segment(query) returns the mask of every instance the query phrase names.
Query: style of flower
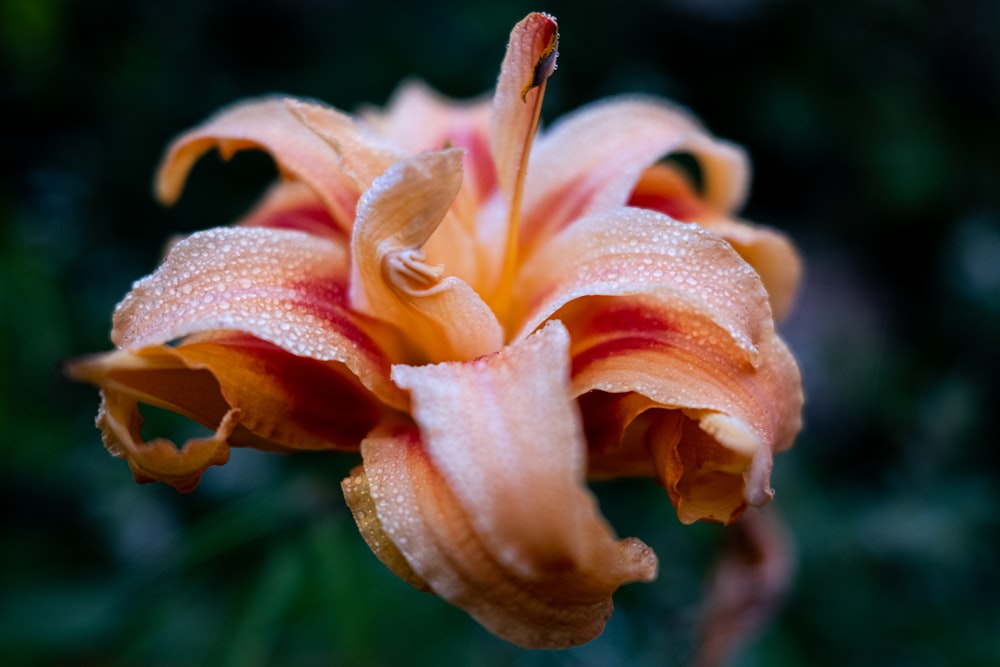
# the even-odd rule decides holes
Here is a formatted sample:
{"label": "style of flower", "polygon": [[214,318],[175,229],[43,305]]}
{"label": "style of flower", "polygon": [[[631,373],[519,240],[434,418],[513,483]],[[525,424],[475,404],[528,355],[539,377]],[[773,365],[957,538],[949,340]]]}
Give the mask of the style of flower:
{"label": "style of flower", "polygon": [[[748,169],[740,149],[712,138],[687,114],[654,99],[624,98],[592,105],[565,118],[536,140],[541,101],[557,55],[557,22],[546,14],[530,14],[514,28],[492,101],[453,103],[414,83],[403,87],[386,111],[353,116],[294,98],[240,102],[173,141],[155,181],[160,200],[173,203],[196,159],[214,147],[225,157],[248,148],[269,152],[282,178],[238,225],[198,232],[174,244],[156,272],[137,282],[114,312],[113,352],[73,361],[67,372],[102,389],[98,422],[108,451],[127,460],[138,482],[158,480],[189,492],[209,466],[225,464],[230,447],[360,452],[362,462],[342,484],[362,537],[396,575],[463,608],[490,631],[524,647],[560,647],[585,642],[602,632],[619,585],[655,578],[658,559],[644,542],[616,537],[586,486],[587,478],[648,474],[663,484],[682,521],[734,522],[747,506],[768,503],[772,453],[789,446],[800,427],[801,385],[796,363],[774,328],[773,313],[786,310],[798,276],[797,254],[782,235],[732,218],[745,193]],[[215,430],[182,445],[142,438],[139,403],[169,409]],[[699,180],[664,156],[687,154],[700,166]]]}

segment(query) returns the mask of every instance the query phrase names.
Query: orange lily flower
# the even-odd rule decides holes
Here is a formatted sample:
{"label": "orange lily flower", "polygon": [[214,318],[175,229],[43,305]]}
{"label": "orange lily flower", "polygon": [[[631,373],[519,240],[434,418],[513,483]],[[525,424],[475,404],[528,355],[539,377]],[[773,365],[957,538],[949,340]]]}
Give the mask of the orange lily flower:
{"label": "orange lily flower", "polygon": [[[548,14],[531,14],[514,28],[492,101],[454,104],[413,83],[403,88],[386,111],[351,116],[321,105],[290,99],[257,99],[226,109],[171,144],[157,177],[157,195],[168,204],[177,199],[193,162],[214,147],[226,157],[242,149],[261,149],[271,153],[283,177],[238,225],[198,232],[174,244],[156,272],[137,282],[114,312],[113,351],[70,363],[70,376],[99,385],[104,400],[97,419],[108,450],[127,460],[137,481],[164,481],[183,491],[192,490],[207,467],[226,463],[230,445],[281,451],[334,449],[360,453],[363,461],[342,484],[346,500],[368,545],[394,573],[466,610],[490,631],[524,647],[560,647],[586,642],[602,632],[619,585],[655,578],[658,559],[638,538],[617,539],[586,486],[587,477],[651,475],[663,483],[682,521],[734,522],[747,507],[768,502],[772,453],[790,446],[799,428],[802,397],[798,366],[775,331],[772,310],[784,310],[795,287],[799,261],[784,236],[731,218],[746,188],[746,161],[737,148],[713,139],[691,118],[655,99],[626,99],[602,103],[571,115],[534,143],[542,98],[557,55],[557,25]],[[214,429],[213,435],[183,444],[142,439],[139,403],[166,408]],[[702,171],[700,184],[662,156],[692,154]]]}

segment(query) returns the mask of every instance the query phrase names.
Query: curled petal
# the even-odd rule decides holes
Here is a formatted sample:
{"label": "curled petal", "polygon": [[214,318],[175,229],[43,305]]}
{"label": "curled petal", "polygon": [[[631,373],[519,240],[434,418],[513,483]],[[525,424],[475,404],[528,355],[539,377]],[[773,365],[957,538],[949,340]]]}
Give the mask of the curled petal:
{"label": "curled petal", "polygon": [[[751,486],[746,479],[752,466],[752,458],[721,445],[707,433],[699,428],[698,422],[685,418],[681,412],[675,410],[663,411],[657,410],[646,435],[647,446],[651,452],[658,478],[664,485],[682,523],[688,524],[697,521],[713,521],[729,525],[740,517],[749,505],[748,497]],[[768,467],[762,480],[754,480],[757,484],[764,483],[768,496],[757,500],[756,505],[764,504],[770,497],[770,490],[767,486],[770,469]],[[761,456],[770,457],[770,450]],[[762,446],[757,451],[764,452],[766,448]]]}
{"label": "curled petal", "polygon": [[364,131],[353,117],[326,106],[288,98],[285,102],[288,109],[302,124],[313,132],[332,148],[338,157],[340,170],[352,179],[359,193],[371,186],[373,180],[395,162],[405,157],[405,153],[397,146],[386,143]]}
{"label": "curled petal", "polygon": [[661,302],[637,297],[626,299],[584,299],[558,313],[573,335],[573,382],[578,393],[596,390],[614,393],[637,391],[661,406],[684,409],[689,416],[695,417],[714,438],[737,453],[750,457],[765,443],[776,452],[788,447],[800,427],[799,414],[802,404],[801,381],[795,360],[779,336],[773,335],[761,341],[758,365],[748,364],[739,348],[700,316],[671,309]]}
{"label": "curled petal", "polygon": [[348,266],[347,251],[343,244],[293,231],[254,227],[208,229],[177,242],[156,272],[137,282],[115,311],[112,339],[119,347],[131,349],[163,344],[200,332],[215,330],[238,331],[255,336],[299,356],[345,364],[373,393],[392,406],[406,407],[406,398],[388,379],[389,360],[400,354],[388,329],[349,311],[346,301]]}
{"label": "curled petal", "polygon": [[[205,467],[225,463],[229,445],[254,447],[268,450],[355,449],[386,411],[341,363],[326,363],[294,355],[261,340],[241,334],[215,332],[174,347],[154,346],[133,350],[122,350],[74,361],[67,369],[72,377],[101,386],[106,400],[99,421],[109,450],[128,459],[137,476],[145,481],[163,480],[184,491],[194,487]],[[170,410],[217,431],[211,439],[193,439],[180,448],[162,439],[144,442],[139,432],[142,422],[138,402]]]}
{"label": "curled petal", "polygon": [[521,236],[523,246],[528,250],[575,219],[600,211],[624,206],[643,171],[668,154],[681,151],[692,153],[699,161],[705,181],[705,198],[713,207],[728,211],[740,206],[745,196],[748,179],[747,160],[740,148],[710,137],[693,118],[682,111],[658,100],[638,98],[621,98],[588,106],[562,119],[540,139],[530,164],[531,176],[526,183]]}
{"label": "curled petal", "polygon": [[425,153],[398,163],[376,180],[360,201],[352,242],[351,304],[354,309],[399,327],[415,345],[416,360],[468,359],[494,351],[502,345],[503,332],[491,310],[468,284],[456,277],[443,275],[446,267],[428,264],[423,246],[446,214],[461,184],[461,150],[449,150]]}
{"label": "curled petal", "polygon": [[496,263],[493,250],[478,242],[478,225],[482,208],[497,189],[497,178],[489,143],[492,105],[489,99],[462,101],[446,99],[422,83],[409,81],[396,90],[385,112],[372,109],[363,111],[363,117],[379,134],[413,154],[423,151],[455,147],[464,149],[462,164],[463,177],[461,187],[451,203],[451,208],[424,246],[430,263],[447,262],[448,273],[461,279],[476,289],[489,283],[489,268]]}
{"label": "curled petal", "polygon": [[[430,587],[412,568],[406,558],[387,533],[378,513],[377,507],[364,466],[358,466],[343,480],[341,485],[344,496],[362,536],[377,558],[399,577],[419,590],[430,592]],[[408,436],[415,448],[419,448],[419,438],[414,432]],[[380,437],[373,433],[367,442],[378,442]],[[388,448],[394,446],[389,441]]]}
{"label": "curled petal", "polygon": [[[765,504],[770,498],[769,477],[772,450],[768,445],[758,446],[765,439],[724,414],[695,411],[691,414],[702,416],[701,421],[686,415],[682,409],[667,408],[637,391],[614,393],[592,390],[581,395],[579,399],[584,417],[589,449],[589,475],[594,478],[629,476],[656,476],[665,487],[681,521],[685,523],[708,520],[728,524],[738,519],[748,506]],[[713,429],[728,418],[732,424],[725,446],[702,428]]]}
{"label": "curled petal", "polygon": [[364,472],[382,529],[412,569],[436,593],[466,610],[493,632],[523,646],[548,648],[583,643],[600,633],[611,610],[611,594],[624,582],[653,579],[657,567],[654,553],[637,539],[616,540],[584,485],[585,452],[579,420],[568,394],[568,335],[563,327],[554,322],[531,338],[472,362],[394,368],[394,378],[411,392],[418,429],[378,434],[363,443]]}
{"label": "curled petal", "polygon": [[463,189],[472,199],[471,204],[478,206],[496,187],[496,172],[489,146],[492,109],[490,99],[477,99],[469,101],[452,100],[443,97],[423,83],[410,81],[404,84],[394,93],[385,111],[365,109],[361,117],[383,137],[406,150],[410,154],[453,147],[464,147],[463,164]]}
{"label": "curled petal", "polygon": [[614,478],[628,476],[655,476],[656,470],[646,438],[650,423],[645,417],[658,405],[651,399],[636,392],[610,393],[594,389],[581,394],[578,399],[588,445],[588,475],[593,479]]}
{"label": "curled petal", "polygon": [[212,437],[191,439],[180,450],[170,441],[160,438],[145,442],[139,432],[143,423],[135,401],[122,393],[104,391],[102,395],[102,402],[96,423],[102,432],[105,446],[112,455],[126,459],[137,483],[163,481],[183,493],[192,491],[199,482],[202,474],[209,466],[226,464],[229,457],[228,439],[238,422],[239,410],[232,410],[226,413]]}
{"label": "curled petal", "polygon": [[[549,240],[523,267],[519,292],[527,299],[518,310],[524,317],[521,336],[548,318],[560,318],[572,334],[573,382],[576,396],[596,391],[614,394],[640,393],[650,403],[605,404],[612,414],[588,415],[588,433],[604,433],[594,455],[595,475],[641,473],[643,448],[655,457],[654,445],[664,451],[652,466],[666,484],[682,490],[672,495],[682,520],[712,519],[730,522],[748,504],[762,504],[770,498],[768,479],[772,452],[789,445],[798,429],[802,400],[800,376],[793,358],[774,332],[767,294],[756,272],[720,237],[694,224],[683,224],[649,210],[624,209],[579,220]],[[651,416],[638,417],[652,407],[680,410],[710,437],[711,444],[692,437],[675,442],[667,435],[651,438]],[[607,433],[622,435],[620,449],[608,445]],[[717,464],[721,475],[704,476],[699,472]],[[678,447],[682,463],[670,458]],[[727,486],[714,483],[725,474]],[[698,457],[682,458],[696,449]]]}
{"label": "curled petal", "polygon": [[[217,147],[225,160],[240,150],[259,149],[268,152],[275,160],[281,173],[287,178],[304,181],[316,192],[341,227],[348,231],[352,222],[359,191],[357,184],[341,167],[341,158],[326,140],[310,128],[293,111],[286,99],[276,97],[247,101],[222,110],[201,125],[175,139],[167,150],[156,178],[156,192],[161,201],[170,205],[178,199],[188,173],[198,159],[210,149]],[[353,122],[344,115],[344,125]]]}
{"label": "curled petal", "polygon": [[726,209],[713,206],[697,194],[689,179],[674,168],[665,164],[657,164],[645,171],[631,194],[629,205],[661,211],[680,221],[695,222],[725,238],[741,256],[757,271],[769,294],[775,318],[780,320],[790,309],[801,274],[801,262],[796,251],[786,236],[776,230],[732,218]]}
{"label": "curled petal", "polygon": [[[573,334],[573,386],[588,406],[588,434],[621,434],[620,445],[609,438],[591,440],[596,451],[591,463],[596,475],[644,474],[642,451],[647,452],[647,462],[666,487],[682,521],[712,520],[730,524],[749,505],[763,505],[771,499],[769,480],[773,453],[790,446],[801,425],[802,389],[797,365],[781,339],[774,334],[760,341],[757,366],[748,363],[739,347],[704,317],[671,309],[661,301],[638,297],[612,298],[582,299],[558,313]],[[646,399],[626,399],[634,393]]]}
{"label": "curled petal", "polygon": [[243,334],[219,333],[198,342],[182,344],[171,350],[190,367],[209,369],[218,382],[221,395],[228,405],[241,410],[241,426],[282,450],[356,449],[363,438],[383,417],[385,410],[343,364],[293,355],[270,343]]}

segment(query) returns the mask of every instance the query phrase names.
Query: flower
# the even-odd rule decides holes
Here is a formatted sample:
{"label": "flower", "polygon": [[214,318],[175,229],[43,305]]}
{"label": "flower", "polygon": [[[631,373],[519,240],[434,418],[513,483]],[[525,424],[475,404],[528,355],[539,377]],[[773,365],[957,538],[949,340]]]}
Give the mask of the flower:
{"label": "flower", "polygon": [[[414,83],[403,87],[387,109],[351,116],[315,103],[271,97],[237,104],[173,141],[155,181],[161,201],[174,202],[194,161],[214,147],[225,157],[248,148],[270,152],[282,177],[239,224],[196,233],[174,244],[156,272],[136,283],[114,313],[114,351],[71,362],[68,373],[102,388],[98,422],[108,451],[127,460],[137,481],[165,481],[183,492],[193,489],[208,466],[225,464],[230,445],[282,451],[330,449],[361,453],[362,462],[343,483],[344,496],[369,547],[398,576],[461,607],[492,632],[525,647],[555,647],[583,643],[600,633],[612,609],[611,595],[622,583],[653,580],[659,563],[650,548],[636,538],[617,539],[585,485],[588,477],[651,475],[663,484],[682,521],[734,522],[748,506],[767,503],[772,454],[790,445],[800,426],[802,397],[798,366],[775,330],[772,312],[787,308],[798,276],[798,259],[784,236],[731,218],[746,190],[747,163],[740,149],[712,138],[688,115],[658,100],[628,97],[583,108],[535,139],[546,81],[555,68],[558,37],[555,19],[536,12],[514,27],[492,101],[453,103]],[[167,408],[215,430],[182,445],[142,438],[139,403]],[[701,169],[699,180],[663,156],[691,155]]]}

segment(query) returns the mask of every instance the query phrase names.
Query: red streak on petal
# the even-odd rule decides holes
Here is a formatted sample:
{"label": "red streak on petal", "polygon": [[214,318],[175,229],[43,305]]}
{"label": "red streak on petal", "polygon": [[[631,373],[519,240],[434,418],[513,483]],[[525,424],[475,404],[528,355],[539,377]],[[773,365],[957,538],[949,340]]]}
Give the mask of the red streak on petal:
{"label": "red streak on petal", "polygon": [[348,309],[347,287],[340,277],[295,282],[287,285],[295,294],[292,304],[296,311],[309,313],[318,319],[329,324],[331,328],[350,342],[360,352],[372,359],[388,364],[385,354],[372,338],[359,326],[356,315]]}
{"label": "red streak on petal", "polygon": [[344,227],[337,222],[323,205],[317,203],[288,209],[281,209],[270,215],[252,222],[248,226],[254,226],[301,231],[323,237],[330,237],[345,238]]}
{"label": "red streak on petal", "polygon": [[238,346],[263,367],[266,378],[278,386],[289,401],[287,418],[307,433],[326,439],[339,446],[356,446],[377,423],[380,413],[374,398],[357,382],[335,370],[327,363],[293,355],[267,342],[247,336]]}
{"label": "red streak on petal", "polygon": [[687,222],[696,220],[704,209],[697,200],[690,198],[685,198],[652,193],[644,193],[634,192],[628,203],[629,206],[654,210],[665,214],[676,220]]}
{"label": "red streak on petal", "polygon": [[471,128],[463,128],[452,133],[447,143],[452,146],[465,148],[466,152],[463,159],[464,172],[474,190],[478,201],[484,201],[490,193],[497,188],[497,177],[488,138]]}
{"label": "red streak on petal", "polygon": [[526,249],[531,249],[541,233],[554,234],[567,227],[585,212],[600,184],[573,181],[549,192],[539,201],[533,204],[530,211],[526,211],[521,234],[521,241]]}
{"label": "red streak on petal", "polygon": [[631,352],[666,348],[669,345],[662,340],[648,336],[633,335],[612,338],[574,354],[572,362],[572,375],[575,376],[592,364],[606,359],[626,354]]}
{"label": "red streak on petal", "polygon": [[575,339],[590,345],[581,351],[574,351],[572,369],[574,375],[596,361],[637,350],[646,350],[666,347],[670,345],[666,340],[668,334],[679,330],[676,324],[659,316],[644,307],[625,305],[603,308],[598,311],[588,320],[572,329]]}
{"label": "red streak on petal", "polygon": [[608,307],[602,308],[586,321],[585,335],[614,334],[625,334],[632,333],[639,336],[656,336],[663,333],[677,330],[675,323],[665,319],[646,308],[632,304],[616,304]]}
{"label": "red streak on petal", "polygon": [[707,213],[707,206],[698,196],[689,179],[677,169],[667,164],[659,163],[647,168],[634,187],[628,206],[649,209],[663,213],[677,220],[687,222],[696,221]]}

